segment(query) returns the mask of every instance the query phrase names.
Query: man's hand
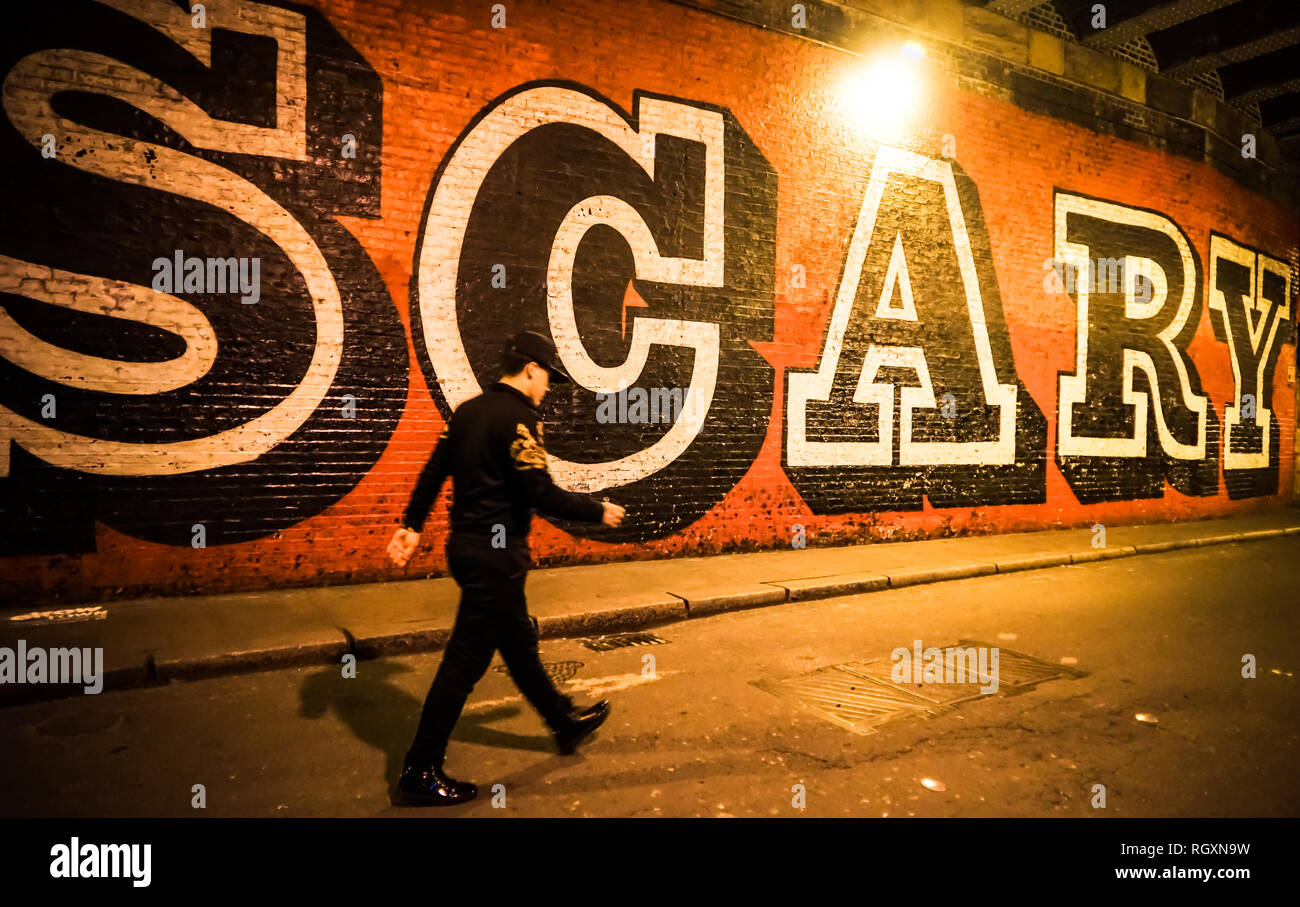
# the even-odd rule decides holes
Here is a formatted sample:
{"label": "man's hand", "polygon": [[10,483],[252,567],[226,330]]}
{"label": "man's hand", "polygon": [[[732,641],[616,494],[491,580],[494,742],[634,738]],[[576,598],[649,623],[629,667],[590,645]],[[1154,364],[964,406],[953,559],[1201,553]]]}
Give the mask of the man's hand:
{"label": "man's hand", "polygon": [[398,567],[404,567],[412,556],[418,546],[420,537],[418,533],[406,527],[399,527],[388,545],[387,553],[391,561]]}
{"label": "man's hand", "polygon": [[602,504],[604,511],[602,519],[602,524],[612,527],[618,527],[622,521],[625,515],[625,508],[619,505],[611,503],[603,500]]}

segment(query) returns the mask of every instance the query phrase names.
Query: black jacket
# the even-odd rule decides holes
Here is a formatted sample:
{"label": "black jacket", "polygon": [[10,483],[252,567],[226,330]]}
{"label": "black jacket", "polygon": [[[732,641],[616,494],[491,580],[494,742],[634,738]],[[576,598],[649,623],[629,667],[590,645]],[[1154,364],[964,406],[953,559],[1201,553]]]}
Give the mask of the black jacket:
{"label": "black jacket", "polygon": [[446,477],[453,478],[452,531],[491,535],[496,524],[504,525],[510,540],[527,542],[533,508],[547,516],[598,523],[604,515],[601,502],[589,496],[566,491],[555,485],[549,473],[538,411],[526,395],[500,381],[456,409],[419,478],[403,518],[403,524],[419,533]]}

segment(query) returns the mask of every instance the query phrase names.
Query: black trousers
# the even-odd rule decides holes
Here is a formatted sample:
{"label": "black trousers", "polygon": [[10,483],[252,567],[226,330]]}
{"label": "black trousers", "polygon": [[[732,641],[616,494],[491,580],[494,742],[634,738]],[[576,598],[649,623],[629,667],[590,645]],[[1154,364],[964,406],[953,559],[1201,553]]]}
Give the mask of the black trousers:
{"label": "black trousers", "polygon": [[526,544],[509,544],[503,549],[492,548],[492,537],[453,532],[446,547],[451,572],[462,591],[456,620],[442,661],[426,698],[415,737],[406,757],[408,764],[442,763],[449,737],[474,686],[486,671],[496,650],[500,650],[514,683],[553,730],[564,727],[574,703],[556,689],[539,660],[537,627],[527,612],[524,585],[531,558]]}

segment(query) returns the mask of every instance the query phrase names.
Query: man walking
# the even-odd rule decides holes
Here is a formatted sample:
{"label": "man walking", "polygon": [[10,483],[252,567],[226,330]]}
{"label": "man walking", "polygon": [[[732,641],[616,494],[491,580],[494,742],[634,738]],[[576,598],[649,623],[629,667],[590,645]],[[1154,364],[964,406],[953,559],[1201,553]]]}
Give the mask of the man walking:
{"label": "man walking", "polygon": [[446,549],[450,571],[462,590],[458,613],[444,656],[426,699],[415,738],[407,754],[397,789],[409,804],[450,805],[475,798],[477,786],[452,779],[443,772],[446,744],[468,697],[498,648],[516,685],[551,728],[560,753],[569,754],[609,716],[608,700],[582,711],[555,688],[539,660],[537,629],[527,612],[524,585],[531,558],[527,540],[533,510],[555,517],[619,525],[625,513],[623,507],[559,489],[550,478],[538,409],[552,381],[562,384],[570,379],[556,361],[553,342],[538,333],[525,331],[514,336],[503,351],[501,380],[456,409],[418,481],[400,527],[387,548],[389,556],[399,567],[406,564],[418,545],[422,527],[445,479],[452,476],[454,490],[450,534]]}

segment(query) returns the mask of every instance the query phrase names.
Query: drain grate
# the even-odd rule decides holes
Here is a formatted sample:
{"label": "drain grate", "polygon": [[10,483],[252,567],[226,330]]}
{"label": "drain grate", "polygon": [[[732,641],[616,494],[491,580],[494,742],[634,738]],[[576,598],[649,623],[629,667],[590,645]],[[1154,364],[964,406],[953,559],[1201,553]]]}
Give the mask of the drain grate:
{"label": "drain grate", "polygon": [[88,606],[68,609],[33,612],[11,616],[6,619],[10,622],[28,627],[62,623],[71,623],[92,620],[99,620],[107,618],[108,614],[103,606]]}
{"label": "drain grate", "polygon": [[[894,683],[891,676],[895,662],[888,657],[832,666],[784,680],[759,680],[754,685],[775,695],[795,701],[802,707],[833,723],[859,734],[870,734],[887,722],[909,716],[928,718],[950,711],[959,704],[990,695],[1011,695],[1051,679],[1084,677],[1085,672],[997,646],[998,650],[997,692],[982,693],[980,682],[924,683]],[[995,648],[979,641],[961,640],[958,646]]]}
{"label": "drain grate", "polygon": [[[1000,653],[999,677],[1001,686],[1016,689],[1027,688],[1044,681],[1066,677],[1075,679],[1086,676],[1086,672],[1059,664],[1050,662],[1012,650],[1001,648]],[[961,645],[986,645],[963,640]]]}
{"label": "drain grate", "polygon": [[628,647],[666,644],[668,641],[648,632],[635,632],[604,635],[597,637],[584,638],[579,640],[582,645],[594,651],[607,651],[620,648]]}
{"label": "drain grate", "polygon": [[850,663],[840,666],[842,670],[858,676],[871,678],[895,688],[905,690],[933,704],[945,706],[977,698],[981,695],[979,683],[911,683],[895,684],[892,679],[893,662],[887,658],[863,663]]}
{"label": "drain grate", "polygon": [[[548,676],[555,682],[565,681],[574,677],[584,663],[576,661],[563,661],[561,662],[544,662],[543,667]],[[508,666],[498,664],[495,668],[496,672],[504,674],[508,673]]]}
{"label": "drain grate", "polygon": [[918,696],[889,684],[845,670],[845,666],[832,666],[809,674],[781,681],[758,681],[757,686],[776,695],[791,699],[806,709],[857,734],[869,734],[885,722],[909,715],[925,716],[937,710],[935,705]]}

